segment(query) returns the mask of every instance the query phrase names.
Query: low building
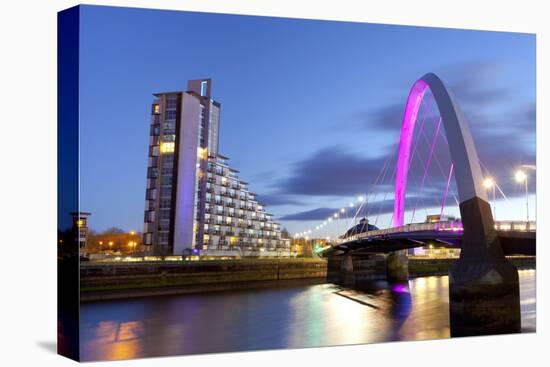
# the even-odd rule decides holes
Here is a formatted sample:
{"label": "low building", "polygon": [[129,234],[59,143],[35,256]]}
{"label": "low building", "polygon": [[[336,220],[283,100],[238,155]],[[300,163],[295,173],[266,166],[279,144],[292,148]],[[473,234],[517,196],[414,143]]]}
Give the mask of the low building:
{"label": "low building", "polygon": [[[460,248],[450,248],[439,246],[434,242],[421,247],[409,249],[408,251],[408,255],[415,256],[433,258],[458,258],[460,255]],[[425,223],[434,223],[454,221],[456,220],[456,217],[452,216],[437,214],[432,215],[427,215]]]}
{"label": "low building", "polygon": [[86,256],[86,248],[88,232],[88,217],[92,214],[88,212],[73,212],[69,214],[72,216],[72,232],[75,237],[75,241],[78,243],[78,247],[80,252],[80,256]]}

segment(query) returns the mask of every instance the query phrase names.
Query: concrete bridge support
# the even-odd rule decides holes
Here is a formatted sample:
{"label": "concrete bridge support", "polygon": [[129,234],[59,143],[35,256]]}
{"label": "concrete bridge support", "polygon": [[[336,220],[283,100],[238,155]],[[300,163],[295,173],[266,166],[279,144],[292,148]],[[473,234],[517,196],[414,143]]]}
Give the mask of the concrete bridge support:
{"label": "concrete bridge support", "polygon": [[391,253],[387,255],[386,262],[386,277],[387,281],[392,282],[407,282],[409,278],[407,250],[399,250]]}
{"label": "concrete bridge support", "polygon": [[521,325],[519,282],[517,270],[504,256],[494,228],[489,226],[488,222],[493,223],[489,203],[479,198],[474,198],[460,204],[460,209],[465,229],[462,244],[461,258],[449,269],[449,289],[451,336],[463,336],[484,335],[521,332]]}
{"label": "concrete bridge support", "polygon": [[327,258],[327,282],[355,288],[360,288],[364,285],[369,285],[372,281],[379,280],[386,280],[387,260],[385,254],[356,254],[346,253],[348,254],[332,255]]}
{"label": "concrete bridge support", "polygon": [[342,255],[341,266],[341,284],[345,286],[353,286],[355,283],[354,269],[353,262],[353,257],[351,253],[348,252]]}

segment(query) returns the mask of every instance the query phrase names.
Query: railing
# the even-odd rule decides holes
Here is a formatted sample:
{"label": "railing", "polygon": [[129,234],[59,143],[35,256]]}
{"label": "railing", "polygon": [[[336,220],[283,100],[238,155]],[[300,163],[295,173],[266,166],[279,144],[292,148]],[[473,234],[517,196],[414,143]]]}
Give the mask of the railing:
{"label": "railing", "polygon": [[[429,231],[446,232],[462,232],[463,228],[461,220],[453,220],[449,221],[446,221],[430,223],[419,223],[409,224],[402,226],[384,229],[374,230],[360,233],[340,239],[336,242],[339,244],[364,239],[372,238],[391,234]],[[501,231],[517,231],[532,232],[536,231],[536,222],[514,221],[495,221],[495,229]]]}

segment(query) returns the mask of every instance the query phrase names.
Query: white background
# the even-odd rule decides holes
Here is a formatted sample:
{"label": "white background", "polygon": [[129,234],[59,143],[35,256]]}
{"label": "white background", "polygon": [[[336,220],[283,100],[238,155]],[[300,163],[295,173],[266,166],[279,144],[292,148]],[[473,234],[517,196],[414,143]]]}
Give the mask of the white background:
{"label": "white background", "polygon": [[[33,366],[70,365],[74,363],[55,354],[56,326],[56,31],[56,12],[78,3],[72,1],[50,0],[46,1],[3,1],[0,6],[0,79],[1,103],[0,184],[2,197],[0,203],[1,288],[0,317],[0,364],[4,366]],[[281,351],[224,354],[101,363],[107,366],[159,366],[199,365],[204,366],[301,365],[340,365],[475,366],[531,366],[548,365],[547,349],[550,344],[548,326],[548,257],[548,223],[544,211],[548,178],[545,157],[548,153],[548,77],[550,38],[548,14],[544,1],[419,0],[385,1],[267,1],[263,0],[121,1],[98,1],[97,4],[325,19],[537,33],[537,188],[538,248],[537,291],[537,334],[468,338],[422,342],[405,342]]]}

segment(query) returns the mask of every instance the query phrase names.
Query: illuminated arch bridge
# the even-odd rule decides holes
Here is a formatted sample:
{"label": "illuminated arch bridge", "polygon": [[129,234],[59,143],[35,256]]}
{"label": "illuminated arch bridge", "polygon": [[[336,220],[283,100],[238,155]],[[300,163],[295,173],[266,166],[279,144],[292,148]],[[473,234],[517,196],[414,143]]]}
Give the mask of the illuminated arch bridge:
{"label": "illuminated arch bridge", "polygon": [[[535,224],[531,222],[494,222],[492,211],[487,199],[487,189],[483,185],[482,170],[474,142],[467,123],[455,99],[436,75],[429,73],[415,82],[408,96],[401,130],[395,172],[395,186],[393,211],[390,228],[373,230],[344,236],[331,246],[321,249],[324,256],[352,252],[390,252],[422,246],[435,242],[438,246],[449,247],[462,247],[462,252],[474,257],[495,256],[506,254],[535,254]],[[424,121],[420,121],[419,112],[425,94],[429,89],[439,111],[439,117],[435,134],[428,157],[422,164],[424,172],[421,183],[423,185],[433,155],[435,140],[442,129],[445,133],[444,137],[449,153],[451,162],[444,194],[442,212],[452,175],[454,175],[457,189],[457,200],[462,220],[431,223],[405,224],[405,204],[411,164],[416,151],[420,134],[414,140],[415,130],[423,128]],[[466,246],[461,245],[466,242]]]}

